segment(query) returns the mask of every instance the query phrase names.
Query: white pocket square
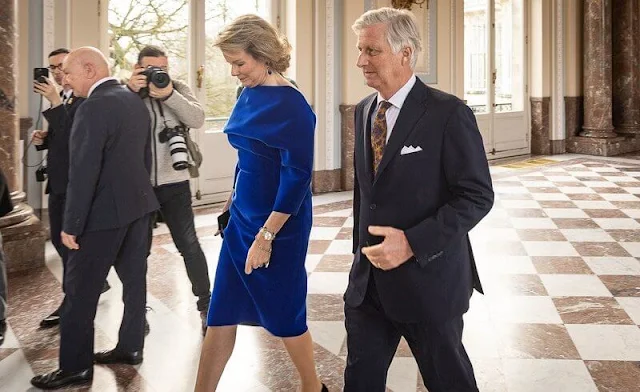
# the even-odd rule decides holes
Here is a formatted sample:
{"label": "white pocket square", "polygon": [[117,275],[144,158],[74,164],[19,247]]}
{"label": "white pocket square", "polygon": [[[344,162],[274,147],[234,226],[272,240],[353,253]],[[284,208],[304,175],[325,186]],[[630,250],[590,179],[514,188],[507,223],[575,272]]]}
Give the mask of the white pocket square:
{"label": "white pocket square", "polygon": [[411,146],[404,146],[401,150],[401,155],[405,155],[415,153],[422,151],[422,148],[419,146],[413,147],[415,146],[409,145]]}

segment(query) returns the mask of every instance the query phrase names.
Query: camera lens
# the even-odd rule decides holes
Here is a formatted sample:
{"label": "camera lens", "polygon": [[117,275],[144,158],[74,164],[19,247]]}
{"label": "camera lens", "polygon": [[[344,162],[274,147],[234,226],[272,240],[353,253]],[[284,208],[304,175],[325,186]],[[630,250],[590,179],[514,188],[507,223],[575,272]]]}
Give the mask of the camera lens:
{"label": "camera lens", "polygon": [[151,81],[155,86],[159,88],[163,88],[168,86],[170,82],[170,78],[168,74],[166,72],[162,71],[155,71],[152,76]]}

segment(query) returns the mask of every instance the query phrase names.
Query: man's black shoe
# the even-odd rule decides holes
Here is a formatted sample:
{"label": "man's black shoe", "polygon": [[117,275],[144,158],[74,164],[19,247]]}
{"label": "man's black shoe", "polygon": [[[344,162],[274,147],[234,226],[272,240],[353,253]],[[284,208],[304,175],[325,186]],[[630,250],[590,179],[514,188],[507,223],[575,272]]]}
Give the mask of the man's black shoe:
{"label": "man's black shoe", "polygon": [[6,332],[7,328],[6,320],[0,320],[0,346],[2,345],[5,339]]}
{"label": "man's black shoe", "polygon": [[39,324],[41,328],[50,328],[59,325],[60,321],[60,308],[58,308],[52,313],[48,316],[43,319]]}
{"label": "man's black shoe", "polygon": [[109,291],[111,287],[108,282],[108,281],[105,280],[105,281],[102,288],[101,293],[102,294],[108,291],[108,289]]}
{"label": "man's black shoe", "polygon": [[89,368],[81,371],[73,372],[65,372],[59,369],[49,373],[36,376],[31,379],[31,384],[36,387],[42,389],[57,389],[72,385],[77,385],[89,383],[92,381],[93,375],[93,369]]}
{"label": "man's black shoe", "polygon": [[143,351],[127,352],[123,352],[116,349],[113,350],[100,352],[94,354],[94,362],[98,364],[122,364],[137,365],[143,362]]}

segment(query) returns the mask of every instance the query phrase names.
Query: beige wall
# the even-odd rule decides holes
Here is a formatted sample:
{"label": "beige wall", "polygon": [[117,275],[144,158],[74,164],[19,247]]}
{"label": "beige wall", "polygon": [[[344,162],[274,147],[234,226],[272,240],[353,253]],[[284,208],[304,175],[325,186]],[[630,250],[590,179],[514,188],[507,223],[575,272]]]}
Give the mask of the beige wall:
{"label": "beige wall", "polygon": [[313,2],[306,0],[288,0],[286,7],[286,23],[285,33],[293,48],[292,56],[291,67],[287,73],[289,77],[294,79],[307,99],[309,103],[313,105],[314,91],[313,85],[314,65],[313,41],[314,37],[313,8]]}
{"label": "beige wall", "polygon": [[530,0],[530,26],[529,31],[530,53],[530,97],[548,97],[551,95],[552,47],[551,25],[552,15],[552,2],[548,0]]}
{"label": "beige wall", "polygon": [[363,98],[374,91],[370,88],[365,84],[364,78],[360,70],[356,65],[358,54],[357,47],[357,38],[351,27],[353,23],[364,12],[364,0],[345,0],[343,3],[344,7],[343,20],[343,38],[342,57],[343,67],[342,104],[356,104]]}
{"label": "beige wall", "polygon": [[564,26],[565,30],[564,38],[565,76],[565,96],[582,96],[583,92],[582,53],[583,0],[564,0]]}
{"label": "beige wall", "polygon": [[71,19],[70,30],[70,48],[77,48],[83,46],[90,46],[99,47],[101,38],[101,26],[100,17],[98,13],[99,0],[71,0],[71,8],[70,15]]}

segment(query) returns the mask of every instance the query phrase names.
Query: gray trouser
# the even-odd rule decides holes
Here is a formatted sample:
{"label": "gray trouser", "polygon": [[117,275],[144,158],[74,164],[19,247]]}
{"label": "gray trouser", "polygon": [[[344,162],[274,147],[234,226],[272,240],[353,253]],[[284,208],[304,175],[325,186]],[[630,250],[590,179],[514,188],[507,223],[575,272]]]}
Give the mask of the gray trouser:
{"label": "gray trouser", "polygon": [[2,245],[2,237],[0,234],[0,320],[4,320],[6,318],[7,298],[7,283],[6,268],[4,259],[4,255]]}

